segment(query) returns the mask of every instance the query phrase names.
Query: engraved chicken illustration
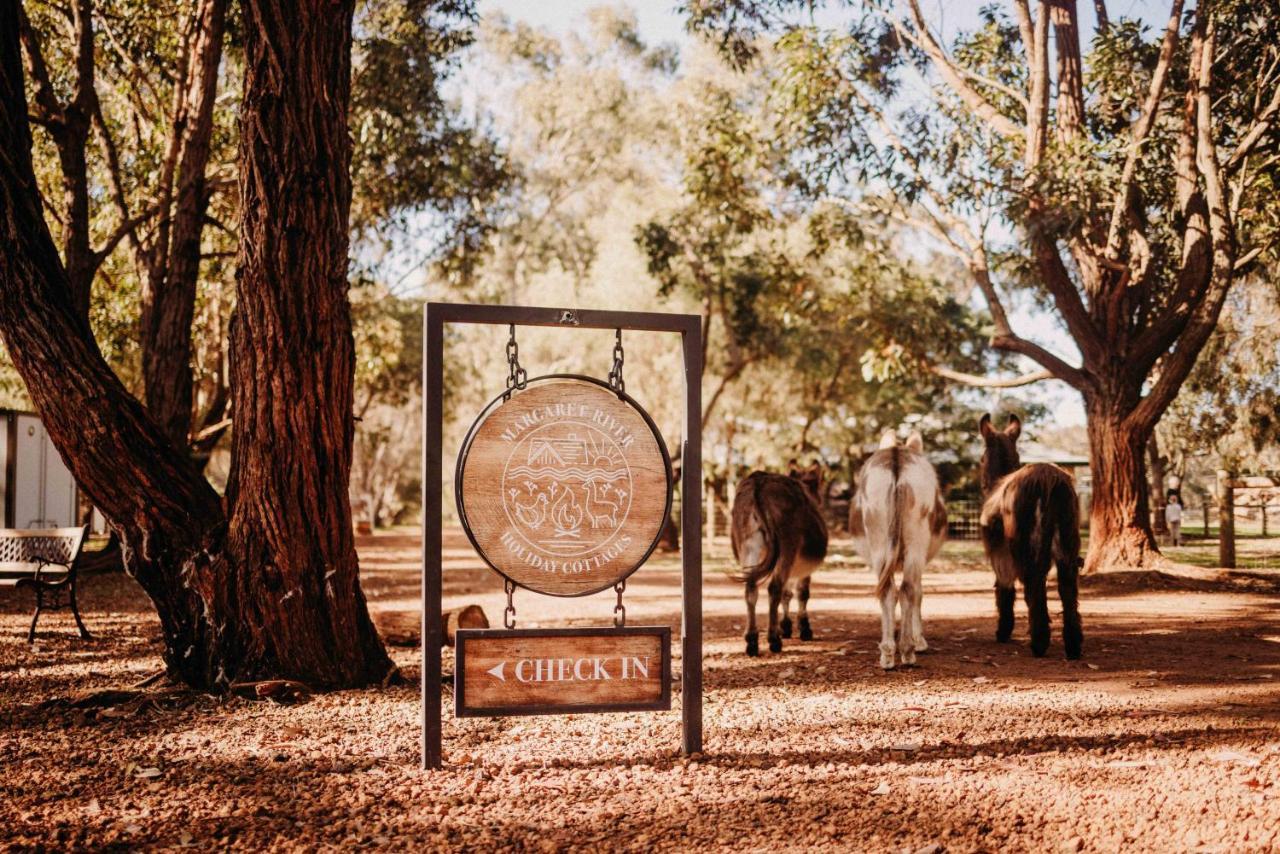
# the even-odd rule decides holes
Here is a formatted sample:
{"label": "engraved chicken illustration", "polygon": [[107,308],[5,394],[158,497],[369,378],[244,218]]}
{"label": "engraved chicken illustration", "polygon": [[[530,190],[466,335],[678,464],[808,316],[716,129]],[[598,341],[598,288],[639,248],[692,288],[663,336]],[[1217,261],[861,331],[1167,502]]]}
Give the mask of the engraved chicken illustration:
{"label": "engraved chicken illustration", "polygon": [[545,493],[538,493],[529,504],[521,504],[517,498],[520,492],[512,487],[509,491],[513,511],[521,523],[535,530],[539,529],[545,520],[548,510],[548,499]]}

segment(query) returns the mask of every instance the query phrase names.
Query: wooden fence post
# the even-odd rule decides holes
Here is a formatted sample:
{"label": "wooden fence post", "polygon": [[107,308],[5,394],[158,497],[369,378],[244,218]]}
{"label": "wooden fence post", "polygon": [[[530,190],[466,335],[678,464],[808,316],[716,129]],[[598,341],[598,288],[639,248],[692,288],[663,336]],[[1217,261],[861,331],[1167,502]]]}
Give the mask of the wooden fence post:
{"label": "wooden fence post", "polygon": [[1234,485],[1229,473],[1224,470],[1217,470],[1217,488],[1219,507],[1219,567],[1235,569],[1236,561],[1234,534]]}

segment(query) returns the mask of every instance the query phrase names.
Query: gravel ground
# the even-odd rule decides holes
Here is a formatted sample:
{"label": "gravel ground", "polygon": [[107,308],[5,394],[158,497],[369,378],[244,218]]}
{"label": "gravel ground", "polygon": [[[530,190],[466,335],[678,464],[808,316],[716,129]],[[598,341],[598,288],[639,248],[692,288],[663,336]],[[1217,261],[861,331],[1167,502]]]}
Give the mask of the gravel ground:
{"label": "gravel ground", "polygon": [[[418,771],[418,651],[392,649],[410,684],[312,697],[296,704],[180,696],[89,711],[39,705],[52,698],[135,682],[157,667],[157,624],[136,586],[120,576],[91,577],[81,598],[95,641],[75,641],[69,614],[46,615],[35,649],[24,644],[29,599],[0,589],[0,843],[9,849],[199,848],[636,849],[951,851],[1280,850],[1280,575],[1228,575],[1188,568],[1087,580],[1082,593],[1086,659],[1066,663],[1056,636],[1047,659],[1033,660],[1023,645],[996,645],[990,576],[971,544],[950,544],[926,577],[924,611],[931,650],[916,668],[883,674],[877,667],[878,618],[867,573],[838,541],[835,556],[814,580],[811,613],[817,638],[753,660],[743,656],[741,592],[718,572],[724,557],[707,561],[704,755],[679,757],[679,696],[668,713],[455,720],[445,691],[446,771]],[[389,637],[409,633],[417,621],[417,541],[407,536],[382,536],[362,542],[365,583],[378,623]],[[629,622],[678,625],[678,563],[669,556],[655,560],[628,583]],[[446,606],[478,601],[496,622],[503,606],[501,586],[453,535],[446,556]],[[516,594],[519,625],[607,624],[612,615],[612,593],[569,601]]]}

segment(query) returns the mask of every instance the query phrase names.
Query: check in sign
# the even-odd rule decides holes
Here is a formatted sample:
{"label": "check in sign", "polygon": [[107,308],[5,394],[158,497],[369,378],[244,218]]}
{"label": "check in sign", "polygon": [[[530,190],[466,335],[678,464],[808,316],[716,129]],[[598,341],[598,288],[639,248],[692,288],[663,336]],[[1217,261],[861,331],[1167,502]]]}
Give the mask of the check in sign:
{"label": "check in sign", "polygon": [[461,630],[457,632],[455,668],[455,714],[459,717],[668,710],[670,706],[670,627],[502,630]]}

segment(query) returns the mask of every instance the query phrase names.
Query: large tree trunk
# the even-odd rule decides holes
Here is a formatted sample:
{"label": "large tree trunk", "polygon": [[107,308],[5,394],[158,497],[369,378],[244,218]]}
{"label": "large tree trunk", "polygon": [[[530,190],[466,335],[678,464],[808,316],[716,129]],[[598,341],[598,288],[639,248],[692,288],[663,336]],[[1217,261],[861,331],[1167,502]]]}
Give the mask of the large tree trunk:
{"label": "large tree trunk", "polygon": [[241,245],[237,311],[232,323],[233,461],[228,487],[230,506],[229,549],[234,558],[232,583],[244,595],[246,629],[275,658],[277,667],[324,683],[351,684],[382,678],[391,666],[372,623],[359,585],[349,493],[353,438],[354,351],[347,280],[350,195],[348,113],[353,0],[296,4],[279,0],[249,0],[245,4],[245,92],[241,111],[240,170]]}
{"label": "large tree trunk", "polygon": [[1114,569],[1147,567],[1160,556],[1151,530],[1144,457],[1149,434],[1125,425],[1124,418],[1109,407],[1086,403],[1086,410],[1090,443],[1090,463],[1093,487],[1088,550],[1084,570],[1086,574]]}
{"label": "large tree trunk", "polygon": [[225,26],[227,0],[202,0],[193,15],[186,65],[175,100],[174,129],[175,163],[173,180],[176,184],[171,220],[158,230],[164,239],[150,249],[142,306],[140,334],[146,404],[174,445],[185,448],[189,441],[192,413],[191,333],[201,261],[201,240],[209,198],[205,173],[210,155],[214,108]]}
{"label": "large tree trunk", "polygon": [[238,680],[282,675],[329,687],[367,684],[393,669],[372,627],[358,583],[347,490],[351,448],[351,331],[345,296],[348,145],[346,139],[351,5],[312,8],[246,3],[246,78],[242,180],[246,197],[240,319],[237,332],[237,452],[229,521],[218,496],[112,373],[96,346],[43,217],[30,151],[31,140],[18,46],[16,0],[0,0],[0,137],[8,142],[0,148],[0,332],[56,447],[78,482],[120,534],[127,566],[157,607],[165,641],[164,658],[171,674],[195,687],[216,689]]}

